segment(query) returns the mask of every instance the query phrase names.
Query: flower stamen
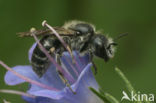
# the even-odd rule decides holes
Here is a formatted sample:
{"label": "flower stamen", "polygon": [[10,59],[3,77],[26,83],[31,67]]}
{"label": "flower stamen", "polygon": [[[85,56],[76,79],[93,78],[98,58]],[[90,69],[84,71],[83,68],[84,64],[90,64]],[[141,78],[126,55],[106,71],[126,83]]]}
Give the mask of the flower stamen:
{"label": "flower stamen", "polygon": [[19,95],[28,97],[33,98],[37,97],[28,93],[23,92],[14,90],[1,89],[0,90],[1,93],[6,93]]}
{"label": "flower stamen", "polygon": [[18,73],[11,68],[1,61],[0,60],[0,65],[1,65],[6,69],[11,72],[15,75],[24,80],[27,82],[32,83],[30,84],[34,84],[41,87],[46,89],[56,91],[60,91],[55,88],[51,87],[50,87],[46,85],[33,80],[22,75]]}

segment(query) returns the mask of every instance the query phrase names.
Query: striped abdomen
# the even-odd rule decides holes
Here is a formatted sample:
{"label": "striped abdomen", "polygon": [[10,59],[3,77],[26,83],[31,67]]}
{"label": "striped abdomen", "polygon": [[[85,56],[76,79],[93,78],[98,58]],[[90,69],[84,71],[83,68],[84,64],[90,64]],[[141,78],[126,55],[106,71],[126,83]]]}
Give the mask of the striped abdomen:
{"label": "striped abdomen", "polygon": [[[35,73],[40,77],[42,77],[42,76],[46,71],[47,70],[50,63],[49,64],[49,60],[46,56],[40,49],[38,45],[37,45],[33,52],[31,60],[32,66]],[[56,38],[48,36],[43,37],[40,41],[40,42],[47,51],[50,52],[50,48],[55,47],[53,48],[58,48],[60,44],[60,42]],[[51,55],[53,56],[52,52]]]}

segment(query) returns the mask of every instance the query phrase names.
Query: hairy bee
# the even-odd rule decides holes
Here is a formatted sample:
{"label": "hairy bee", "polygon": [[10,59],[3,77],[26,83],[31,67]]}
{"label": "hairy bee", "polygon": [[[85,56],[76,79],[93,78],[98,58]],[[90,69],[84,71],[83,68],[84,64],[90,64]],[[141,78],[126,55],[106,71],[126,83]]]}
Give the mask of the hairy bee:
{"label": "hairy bee", "polygon": [[[74,50],[79,51],[80,54],[89,53],[90,55],[90,60],[92,60],[92,58],[94,55],[103,59],[106,61],[107,61],[114,56],[114,49],[113,45],[116,45],[111,38],[109,38],[106,36],[100,33],[96,32],[95,27],[91,24],[85,22],[79,21],[71,21],[66,23],[61,27],[54,27],[54,28],[62,38],[69,46],[71,50]],[[66,50],[57,37],[53,35],[54,33],[49,29],[43,29],[41,30],[37,30],[34,32],[36,36],[42,36],[42,39],[41,37],[40,42],[43,46],[49,53],[49,54],[53,56],[57,56],[57,62],[59,62],[61,56],[64,51],[66,51]],[[32,66],[35,73],[40,77],[45,73],[50,63],[48,62],[50,62],[46,56],[40,49],[38,45],[37,45],[33,52],[31,60]],[[31,32],[22,32],[20,33],[19,33],[21,37],[29,36],[33,36],[31,34]]]}

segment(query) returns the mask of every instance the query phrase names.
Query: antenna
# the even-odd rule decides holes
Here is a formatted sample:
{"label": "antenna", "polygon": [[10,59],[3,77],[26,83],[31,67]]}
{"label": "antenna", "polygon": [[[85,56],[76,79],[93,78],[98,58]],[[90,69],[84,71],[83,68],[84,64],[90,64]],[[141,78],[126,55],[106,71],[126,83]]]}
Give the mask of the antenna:
{"label": "antenna", "polygon": [[[123,37],[128,35],[128,33],[124,33],[122,34],[121,34],[115,38],[114,37],[114,41],[116,41]],[[110,48],[112,45],[115,46],[119,45],[115,42],[111,43],[110,43],[107,48],[107,49],[111,49]]]}
{"label": "antenna", "polygon": [[116,41],[123,37],[127,36],[128,34],[128,32],[121,34],[113,39],[115,40],[113,41]]}

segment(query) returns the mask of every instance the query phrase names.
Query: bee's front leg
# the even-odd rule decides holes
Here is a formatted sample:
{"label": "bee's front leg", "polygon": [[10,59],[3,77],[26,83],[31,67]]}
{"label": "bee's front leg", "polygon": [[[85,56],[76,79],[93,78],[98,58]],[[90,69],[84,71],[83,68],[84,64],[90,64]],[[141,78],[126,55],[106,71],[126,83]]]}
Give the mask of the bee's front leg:
{"label": "bee's front leg", "polygon": [[[68,80],[66,79],[61,71],[57,70],[57,71],[59,75],[59,76],[65,85],[70,89],[73,94],[76,94],[76,92],[72,90],[71,85],[70,85]],[[56,56],[55,55],[56,61],[60,66],[61,64],[61,54],[55,54]]]}
{"label": "bee's front leg", "polygon": [[94,70],[96,71],[94,73],[96,76],[97,72],[97,68],[93,60],[93,54],[90,50],[89,55],[89,59],[90,61],[93,65]]}

